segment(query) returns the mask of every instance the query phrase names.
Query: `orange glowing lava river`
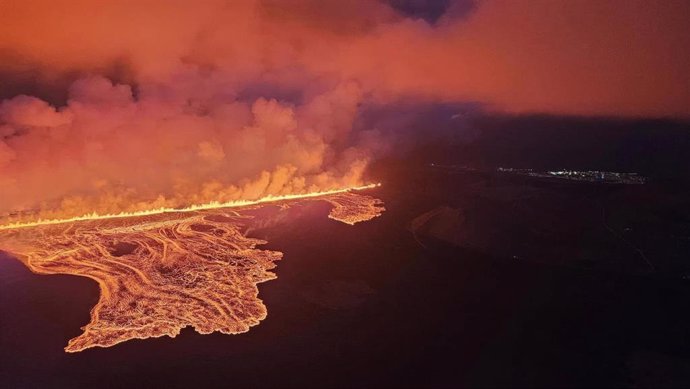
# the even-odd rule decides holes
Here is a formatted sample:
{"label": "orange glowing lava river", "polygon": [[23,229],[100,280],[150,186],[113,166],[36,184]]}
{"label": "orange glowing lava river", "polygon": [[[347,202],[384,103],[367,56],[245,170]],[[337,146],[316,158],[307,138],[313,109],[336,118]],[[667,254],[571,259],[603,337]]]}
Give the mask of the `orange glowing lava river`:
{"label": "orange glowing lava river", "polygon": [[282,252],[263,250],[256,247],[268,242],[246,236],[246,223],[253,217],[250,213],[269,201],[284,201],[280,204],[286,208],[305,201],[326,201],[333,206],[328,217],[350,224],[370,220],[385,211],[380,200],[348,190],[339,190],[281,199],[271,199],[235,205],[217,205],[191,210],[166,210],[133,216],[83,217],[78,220],[55,220],[42,223],[34,222],[0,228],[0,248],[13,254],[36,274],[69,274],[92,278],[100,286],[100,299],[91,311],[91,319],[80,336],[70,340],[65,348],[66,352],[77,352],[93,347],[107,347],[135,338],[142,339],[167,335],[174,338],[184,327],[191,326],[202,335],[217,331],[227,334],[244,333],[267,316],[266,307],[258,297],[257,284],[277,277],[271,270],[282,256]]}

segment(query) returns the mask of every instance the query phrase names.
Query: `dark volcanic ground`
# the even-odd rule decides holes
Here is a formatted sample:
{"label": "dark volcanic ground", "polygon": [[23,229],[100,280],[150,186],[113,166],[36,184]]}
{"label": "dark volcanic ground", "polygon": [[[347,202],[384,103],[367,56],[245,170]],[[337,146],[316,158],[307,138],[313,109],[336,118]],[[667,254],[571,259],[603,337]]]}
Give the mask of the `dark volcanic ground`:
{"label": "dark volcanic ground", "polygon": [[[690,259],[690,193],[683,181],[651,178],[648,184],[635,186],[556,182],[516,176],[440,170],[411,157],[405,161],[385,161],[373,170],[385,184],[370,193],[383,199],[388,210],[380,217],[353,227],[327,219],[328,206],[325,202],[295,207],[268,225],[251,231],[251,235],[269,240],[267,247],[286,254],[276,270],[279,279],[260,285],[261,296],[268,308],[268,319],[243,335],[200,335],[187,328],[179,337],[130,341],[110,348],[65,355],[61,348],[87,323],[98,292],[94,282],[74,276],[35,276],[16,261],[0,258],[0,387],[164,387],[329,386],[333,387],[506,386],[602,386],[669,387],[690,386]],[[419,216],[437,210],[424,220]]]}

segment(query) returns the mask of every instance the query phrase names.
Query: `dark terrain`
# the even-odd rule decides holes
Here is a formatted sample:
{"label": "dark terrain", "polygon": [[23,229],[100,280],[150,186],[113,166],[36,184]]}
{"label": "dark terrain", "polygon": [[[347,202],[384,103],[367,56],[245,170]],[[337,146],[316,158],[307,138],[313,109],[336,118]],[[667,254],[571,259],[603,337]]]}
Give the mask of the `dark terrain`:
{"label": "dark terrain", "polygon": [[[417,148],[403,158],[383,159],[371,172],[385,184],[369,193],[384,200],[387,211],[380,217],[353,227],[327,219],[328,203],[312,203],[291,208],[285,216],[251,230],[250,235],[269,240],[267,247],[285,253],[276,270],[279,278],[259,286],[269,317],[245,335],[200,335],[187,328],[179,337],[129,341],[111,348],[65,354],[62,349],[86,322],[99,293],[95,282],[73,276],[37,276],[9,257],[0,259],[0,386],[5,387],[222,387],[273,386],[290,387],[569,386],[681,387],[690,385],[690,261],[690,192],[687,177],[690,143],[686,124],[665,123],[655,144],[659,122],[599,124],[564,121],[560,138],[547,130],[543,117],[497,122],[512,129],[500,135],[496,123],[480,123],[483,130],[470,140]],[[650,179],[645,185],[618,185],[566,182],[490,173],[495,166],[542,169],[599,169],[640,172]],[[476,165],[480,172],[467,172],[430,167],[430,162]],[[674,171],[667,171],[674,163],[687,163]],[[432,216],[421,221],[420,215],[436,210]]]}

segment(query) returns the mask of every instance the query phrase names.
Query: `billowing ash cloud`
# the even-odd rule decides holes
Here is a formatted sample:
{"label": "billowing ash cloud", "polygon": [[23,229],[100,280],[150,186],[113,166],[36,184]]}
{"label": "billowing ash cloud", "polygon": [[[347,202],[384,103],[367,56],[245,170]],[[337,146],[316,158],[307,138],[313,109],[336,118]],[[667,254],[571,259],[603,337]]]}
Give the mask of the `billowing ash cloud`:
{"label": "billowing ash cloud", "polygon": [[[18,95],[0,102],[0,215],[23,210],[41,210],[43,217],[77,215],[92,211],[105,213],[177,206],[214,201],[225,201],[338,188],[362,184],[364,172],[378,141],[372,132],[351,133],[360,103],[372,92],[354,78],[314,73],[299,64],[293,43],[279,38],[283,33],[296,39],[306,31],[324,30],[336,37],[339,27],[358,31],[368,23],[369,14],[347,5],[339,9],[353,16],[353,25],[333,26],[309,25],[338,17],[325,9],[323,16],[316,3],[302,3],[295,10],[281,2],[243,3],[210,1],[203,4],[151,2],[132,8],[115,1],[96,7],[87,2],[78,7],[72,1],[64,6],[59,30],[52,18],[52,9],[31,6],[21,10],[46,23],[45,28],[58,34],[48,41],[26,37],[30,30],[14,29],[5,43],[13,56],[34,65],[35,76],[62,85],[65,78],[73,77],[62,100],[49,102],[37,97]],[[125,63],[127,77],[112,76],[110,63]],[[394,11],[382,6],[373,23],[395,17]]]}
{"label": "billowing ash cloud", "polygon": [[[70,214],[96,209],[100,212],[113,212],[162,206],[174,206],[218,200],[253,199],[269,194],[297,193],[359,184],[369,158],[367,145],[350,138],[350,131],[363,93],[357,83],[341,83],[296,105],[260,97],[250,102],[237,100],[221,80],[208,81],[194,72],[178,76],[185,80],[180,83],[141,84],[135,100],[130,85],[112,84],[110,80],[97,76],[80,79],[71,85],[67,105],[57,108],[35,97],[21,96],[0,103],[1,133],[4,140],[0,141],[0,184],[2,188],[2,212],[33,207],[46,201],[44,208],[52,208],[59,199],[61,210]],[[188,90],[184,84],[196,86]]]}
{"label": "billowing ash cloud", "polygon": [[65,213],[108,212],[242,198],[344,186],[362,182],[367,163],[386,147],[376,127],[351,130],[363,107],[383,107],[392,102],[447,103],[475,100],[494,110],[579,114],[688,116],[689,86],[687,50],[675,50],[690,44],[683,16],[688,3],[513,1],[483,1],[356,0],[352,1],[208,0],[199,1],[31,0],[0,5],[0,150],[0,214],[29,209],[60,209]]}

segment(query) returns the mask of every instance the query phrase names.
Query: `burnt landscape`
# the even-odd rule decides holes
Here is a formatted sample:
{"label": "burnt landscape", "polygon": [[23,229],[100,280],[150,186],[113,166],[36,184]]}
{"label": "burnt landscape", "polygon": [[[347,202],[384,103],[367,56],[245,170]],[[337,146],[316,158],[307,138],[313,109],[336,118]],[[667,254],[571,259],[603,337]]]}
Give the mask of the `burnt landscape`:
{"label": "burnt landscape", "polygon": [[[261,249],[282,251],[284,258],[274,270],[279,279],[259,285],[259,296],[268,309],[268,317],[246,334],[231,336],[217,334],[199,335],[187,327],[177,337],[125,342],[105,351],[97,349],[67,356],[61,351],[65,338],[77,336],[99,294],[93,282],[69,276],[36,276],[7,257],[0,294],[3,311],[1,344],[10,356],[1,362],[4,383],[17,384],[36,382],[31,372],[39,370],[59,386],[108,380],[114,385],[162,381],[172,388],[198,384],[221,387],[231,380],[239,386],[502,386],[506,385],[553,386],[566,380],[573,386],[670,386],[686,381],[690,362],[689,323],[685,310],[690,294],[688,282],[688,193],[653,176],[643,185],[616,185],[548,180],[511,174],[440,170],[422,162],[424,151],[404,160],[383,161],[372,170],[388,177],[382,186],[366,193],[383,200],[387,210],[381,217],[353,227],[326,218],[330,204],[314,201],[282,210],[271,206],[257,210],[257,224],[249,228],[247,236],[268,241]],[[200,357],[181,363],[176,356],[181,353]],[[27,304],[47,304],[43,310],[26,311]],[[250,375],[261,366],[272,369],[270,374]],[[65,289],[58,302],[53,291]],[[152,359],[161,370],[150,370]]]}

